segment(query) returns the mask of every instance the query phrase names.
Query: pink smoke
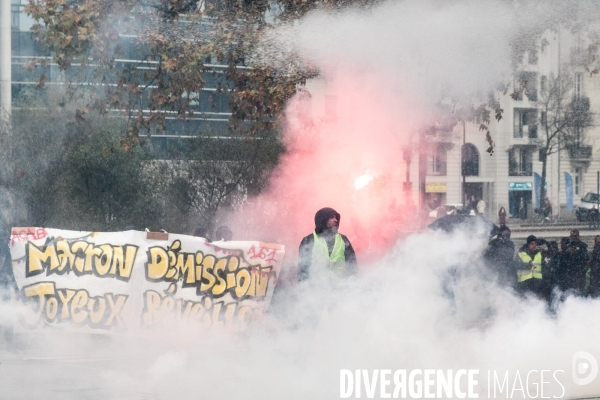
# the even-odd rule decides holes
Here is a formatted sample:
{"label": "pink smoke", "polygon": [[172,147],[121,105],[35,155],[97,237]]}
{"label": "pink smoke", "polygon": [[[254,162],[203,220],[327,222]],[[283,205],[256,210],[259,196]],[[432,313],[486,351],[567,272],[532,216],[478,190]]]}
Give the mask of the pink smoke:
{"label": "pink smoke", "polygon": [[[357,252],[359,261],[372,259],[384,254],[395,242],[398,236],[404,229],[403,223],[415,210],[408,207],[401,183],[405,180],[406,163],[403,157],[403,147],[412,141],[416,143],[418,118],[415,111],[407,113],[406,103],[383,82],[369,73],[342,73],[338,70],[334,78],[320,80],[317,84],[307,85],[307,91],[300,92],[290,101],[286,111],[286,126],[283,139],[287,151],[273,175],[269,189],[256,198],[251,199],[241,212],[228,220],[238,239],[244,237],[286,244],[287,261],[294,264],[298,245],[303,237],[314,230],[314,213],[322,207],[332,207],[341,214],[340,233],[347,235]],[[367,173],[374,178],[363,189],[355,190],[355,179]],[[417,177],[418,171],[411,171],[414,191],[418,190]]]}

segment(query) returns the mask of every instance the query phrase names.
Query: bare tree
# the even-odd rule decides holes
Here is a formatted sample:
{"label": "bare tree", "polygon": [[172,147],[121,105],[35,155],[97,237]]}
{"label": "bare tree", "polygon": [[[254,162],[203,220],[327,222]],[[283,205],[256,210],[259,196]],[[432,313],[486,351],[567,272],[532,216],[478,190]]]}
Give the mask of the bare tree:
{"label": "bare tree", "polygon": [[538,102],[538,108],[540,112],[539,136],[532,141],[539,146],[540,158],[542,163],[541,184],[541,200],[546,196],[545,185],[546,181],[548,156],[568,147],[580,147],[583,143],[585,130],[593,125],[594,121],[589,105],[589,99],[581,96],[575,89],[572,74],[566,71],[556,76],[550,75],[542,85]]}
{"label": "bare tree", "polygon": [[[150,169],[157,179],[158,186],[162,189],[157,193],[161,201],[167,201],[163,208],[169,215],[165,215],[165,222],[180,221],[177,227],[169,227],[174,229],[191,231],[195,226],[189,224],[199,223],[211,230],[215,227],[220,212],[239,208],[248,195],[255,194],[263,188],[267,181],[268,174],[277,163],[283,147],[276,137],[267,135],[262,137],[220,139],[209,136],[187,139],[182,151],[178,150],[166,160],[153,162],[155,168]],[[180,218],[172,213],[179,214]]]}

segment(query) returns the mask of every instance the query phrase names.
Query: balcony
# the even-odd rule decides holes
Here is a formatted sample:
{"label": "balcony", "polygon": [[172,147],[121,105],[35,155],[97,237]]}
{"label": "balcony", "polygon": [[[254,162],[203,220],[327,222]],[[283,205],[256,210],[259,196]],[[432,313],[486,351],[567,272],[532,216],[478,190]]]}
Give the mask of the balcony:
{"label": "balcony", "polygon": [[509,176],[533,176],[533,152],[535,148],[534,146],[526,145],[517,145],[513,146],[509,152]]}
{"label": "balcony", "polygon": [[530,162],[525,164],[513,165],[509,165],[509,176],[532,176],[533,174],[533,166]]}
{"label": "balcony", "polygon": [[574,145],[568,147],[570,159],[573,161],[590,161],[592,156],[592,145]]}

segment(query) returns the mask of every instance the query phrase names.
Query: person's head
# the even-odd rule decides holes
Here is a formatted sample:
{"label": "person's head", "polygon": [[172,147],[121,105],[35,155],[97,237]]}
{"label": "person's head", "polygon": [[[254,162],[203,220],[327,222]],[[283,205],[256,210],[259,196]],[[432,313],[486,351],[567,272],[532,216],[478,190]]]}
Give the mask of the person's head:
{"label": "person's head", "polygon": [[551,241],[547,243],[550,250],[554,253],[558,252],[559,248],[558,243],[555,241]]}
{"label": "person's head", "polygon": [[562,237],[560,243],[561,251],[565,251],[567,248],[570,242],[570,237]]}
{"label": "person's head", "polygon": [[316,212],[314,219],[315,223],[315,232],[318,234],[323,232],[326,230],[331,230],[335,231],[339,228],[340,218],[340,214],[332,208],[323,208]]}
{"label": "person's head", "polygon": [[336,216],[334,215],[328,219],[326,225],[326,229],[331,229],[338,226],[339,221],[338,221]]}
{"label": "person's head", "polygon": [[533,251],[537,249],[537,240],[536,236],[532,235],[531,235],[527,237],[526,242],[526,246],[528,250]]}
{"label": "person's head", "polygon": [[215,232],[215,240],[219,241],[221,240],[225,241],[229,241],[233,239],[233,234],[231,230],[226,226],[220,226]]}
{"label": "person's head", "polygon": [[208,228],[204,226],[198,226],[195,230],[192,236],[205,238],[210,240],[210,236]]}
{"label": "person's head", "polygon": [[576,229],[572,229],[570,233],[570,238],[571,242],[579,242],[580,240],[579,235],[579,231]]}
{"label": "person's head", "polygon": [[596,235],[594,239],[594,245],[596,246],[600,246],[600,235]]}

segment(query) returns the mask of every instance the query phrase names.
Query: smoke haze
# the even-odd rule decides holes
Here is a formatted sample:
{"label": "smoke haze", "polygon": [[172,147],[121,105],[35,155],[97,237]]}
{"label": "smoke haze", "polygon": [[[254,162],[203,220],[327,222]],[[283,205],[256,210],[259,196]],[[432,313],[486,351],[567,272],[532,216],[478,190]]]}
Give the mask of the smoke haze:
{"label": "smoke haze", "polygon": [[[304,62],[321,70],[322,78],[289,102],[284,139],[287,150],[266,194],[254,199],[239,213],[228,217],[236,239],[256,239],[286,243],[290,266],[295,262],[295,249],[303,236],[314,230],[313,215],[320,207],[332,207],[342,214],[340,232],[348,235],[358,251],[362,274],[335,292],[306,284],[279,293],[265,322],[243,335],[174,330],[141,336],[77,337],[62,335],[17,335],[17,353],[0,350],[0,397],[14,399],[39,397],[63,399],[326,399],[339,398],[339,369],[479,369],[480,398],[487,398],[486,370],[510,371],[510,386],[518,370],[523,378],[529,370],[564,370],[560,378],[568,397],[600,394],[599,382],[579,387],[571,382],[571,357],[579,350],[600,356],[600,318],[589,318],[600,313],[599,303],[570,297],[553,317],[539,300],[520,298],[492,283],[477,256],[486,243],[462,231],[452,236],[429,232],[413,234],[400,241],[392,240],[410,215],[399,214],[398,220],[390,221],[390,212],[410,206],[398,187],[387,188],[385,182],[401,180],[407,172],[402,153],[420,128],[434,115],[440,92],[458,96],[487,91],[510,74],[511,44],[524,21],[515,18],[508,2],[457,2],[409,1],[385,3],[370,11],[356,10],[335,14],[315,11],[297,24],[276,30],[258,59],[262,62],[285,63],[290,49],[300,54]],[[354,178],[367,173],[378,179],[360,191],[354,187]],[[2,319],[10,318],[15,309],[3,306]],[[371,253],[380,254],[378,263],[365,263]],[[561,389],[551,385],[551,395],[561,395]]]}
{"label": "smoke haze", "polygon": [[[487,370],[497,371],[500,377],[508,370],[510,387],[518,370],[524,379],[529,370],[563,370],[558,376],[568,396],[595,395],[600,389],[597,383],[579,387],[571,383],[571,358],[575,352],[583,350],[595,355],[600,352],[596,338],[600,330],[600,323],[589,317],[600,310],[597,302],[568,299],[554,318],[548,315],[543,304],[535,299],[521,299],[491,283],[476,254],[486,243],[460,232],[453,236],[430,233],[413,235],[400,244],[372,269],[334,292],[309,282],[279,298],[271,314],[260,326],[240,336],[182,330],[157,332],[139,337],[121,336],[67,336],[63,333],[19,336],[18,340],[24,347],[16,354],[2,353],[0,383],[8,398],[31,398],[35,393],[50,398],[166,399],[173,398],[265,398],[316,399],[339,398],[339,369],[479,369],[479,398],[487,398]],[[547,395],[561,396],[561,387],[546,384]],[[513,398],[522,398],[519,391]]]}

